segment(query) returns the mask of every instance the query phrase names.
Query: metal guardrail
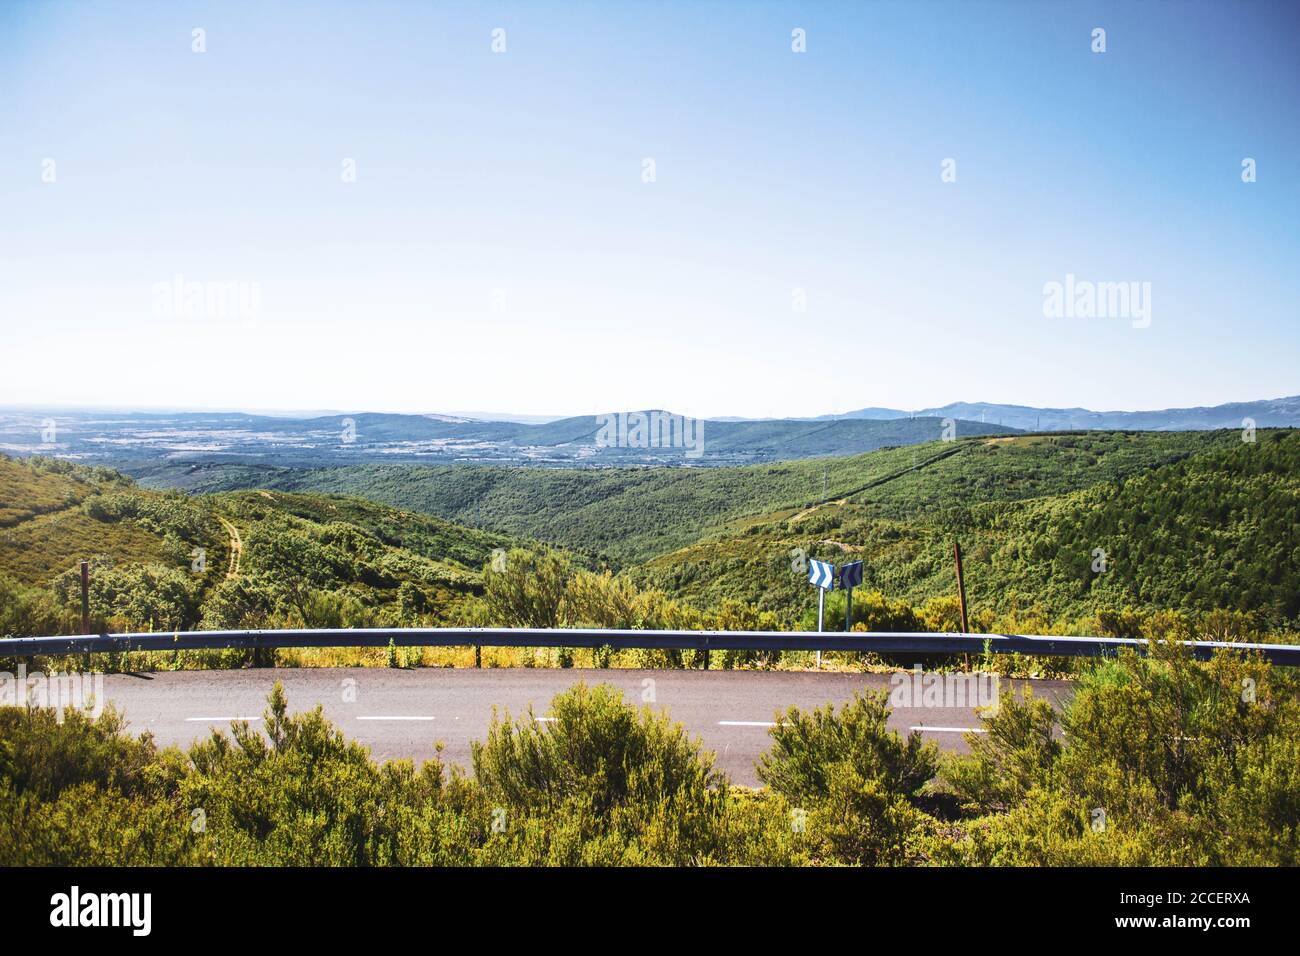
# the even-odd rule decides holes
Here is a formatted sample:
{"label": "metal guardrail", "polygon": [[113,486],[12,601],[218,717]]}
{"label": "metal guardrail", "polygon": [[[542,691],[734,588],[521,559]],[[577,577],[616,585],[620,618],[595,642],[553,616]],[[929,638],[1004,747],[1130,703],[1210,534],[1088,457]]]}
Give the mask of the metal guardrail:
{"label": "metal guardrail", "polygon": [[[200,649],[395,646],[545,646],[725,650],[786,650],[875,652],[885,654],[982,654],[986,647],[993,653],[1041,656],[1114,656],[1124,647],[1145,653],[1147,642],[1143,639],[963,633],[652,630],[496,628],[363,628],[349,629],[222,630],[164,633],[159,632],[0,639],[0,657],[112,652]],[[1274,664],[1300,667],[1300,646],[1210,641],[1183,642],[1197,659],[1207,659],[1220,649],[1259,654]]]}

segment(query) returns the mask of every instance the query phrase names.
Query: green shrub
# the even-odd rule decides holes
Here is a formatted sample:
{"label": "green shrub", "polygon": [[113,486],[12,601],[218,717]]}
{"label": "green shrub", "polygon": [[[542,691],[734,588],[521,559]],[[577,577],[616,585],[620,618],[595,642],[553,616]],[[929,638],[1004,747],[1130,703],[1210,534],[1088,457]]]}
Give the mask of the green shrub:
{"label": "green shrub", "polygon": [[729,799],[724,778],[713,768],[712,759],[664,716],[628,706],[617,689],[604,685],[589,689],[580,683],[552,700],[551,720],[541,723],[530,714],[516,722],[494,719],[485,742],[472,747],[474,775],[486,798],[522,824],[511,836],[526,861],[560,863],[694,863],[727,858],[725,838]]}
{"label": "green shrub", "polygon": [[1098,663],[1083,674],[1074,695],[1059,718],[1065,738],[1058,743],[1047,740],[1050,717],[1042,702],[1006,703],[989,723],[987,741],[971,740],[972,757],[953,761],[945,770],[946,782],[977,817],[961,825],[959,837],[927,844],[927,854],[938,863],[1028,865],[1294,865],[1300,858],[1300,683],[1291,671],[1223,650],[1207,663],[1196,662],[1183,645],[1155,640],[1147,657],[1131,653]]}
{"label": "green shrub", "polygon": [[276,607],[276,597],[273,585],[256,574],[242,574],[237,578],[223,580],[212,589],[204,603],[202,626],[207,629],[258,629],[266,627]]}
{"label": "green shrub", "polygon": [[1047,701],[1034,697],[1026,684],[1023,700],[1011,693],[1001,694],[997,711],[984,725],[985,734],[967,734],[971,755],[948,758],[943,769],[943,780],[968,812],[985,813],[1007,810],[1021,802],[1031,788],[1045,781],[1062,747],[1053,735],[1057,715]]}
{"label": "green shrub", "polygon": [[[113,619],[132,629],[151,631],[189,630],[198,619],[199,593],[194,574],[176,568],[155,564],[116,567],[97,563],[90,575],[89,598],[92,619],[99,621]],[[81,599],[79,569],[70,569],[54,581],[54,589],[60,604],[70,613],[80,616]]]}
{"label": "green shrub", "polygon": [[624,703],[621,691],[604,684],[591,689],[580,683],[554,698],[548,722],[537,721],[531,712],[517,722],[493,719],[486,741],[472,748],[475,777],[490,795],[522,809],[552,809],[568,799],[586,800],[598,815],[639,800],[671,800],[682,791],[716,785],[722,780],[681,727],[645,708],[640,713]]}
{"label": "green shrub", "polygon": [[761,781],[807,815],[804,826],[815,852],[834,861],[858,865],[891,865],[911,862],[928,818],[914,805],[937,768],[937,748],[914,731],[905,739],[886,727],[889,712],[885,693],[858,695],[837,712],[832,704],[804,713],[791,707],[770,732],[775,744],[760,758],[756,770]]}
{"label": "green shrub", "polygon": [[76,708],[64,710],[61,720],[51,708],[0,707],[0,779],[12,787],[15,793],[46,801],[55,799],[66,789],[83,784],[130,794],[148,792],[148,772],[156,753],[149,734],[135,740],[124,733],[125,719],[109,705],[94,719]]}
{"label": "green shrub", "polygon": [[[846,705],[784,714],[757,768],[767,790],[732,788],[704,751],[664,715],[629,706],[616,688],[575,686],[552,701],[551,721],[494,719],[486,740],[472,746],[473,777],[445,768],[436,747],[418,769],[410,760],[379,764],[316,711],[292,715],[280,684],[272,691],[259,733],[243,721],[181,751],[157,749],[148,734],[132,739],[111,709],[96,719],[74,712],[0,708],[0,865],[791,865],[1295,865],[1300,857],[1300,677],[1254,658],[1224,653],[1198,663],[1178,644],[1155,643],[1148,658],[1128,654],[1090,666],[1065,711],[1055,714],[1042,699],[1006,697],[966,756],[949,760],[937,782],[935,747],[888,730],[885,695],[859,696]],[[928,812],[946,795],[954,807],[941,819]]]}
{"label": "green shrub", "polygon": [[63,618],[52,595],[43,589],[25,587],[0,573],[0,636],[39,636],[59,633]]}
{"label": "green shrub", "polygon": [[913,731],[905,739],[886,727],[889,712],[886,693],[857,694],[837,712],[832,704],[805,713],[791,707],[770,731],[774,744],[771,750],[761,756],[756,770],[761,781],[792,801],[823,798],[830,793],[830,768],[838,762],[849,762],[864,779],[879,779],[890,793],[914,799],[937,770],[937,747],[932,743],[923,743],[919,732]]}
{"label": "green shrub", "polygon": [[551,628],[559,626],[562,605],[572,572],[569,562],[557,552],[547,551],[537,554],[516,548],[505,554],[503,563],[488,562],[484,570],[484,600],[491,622],[497,626]]}

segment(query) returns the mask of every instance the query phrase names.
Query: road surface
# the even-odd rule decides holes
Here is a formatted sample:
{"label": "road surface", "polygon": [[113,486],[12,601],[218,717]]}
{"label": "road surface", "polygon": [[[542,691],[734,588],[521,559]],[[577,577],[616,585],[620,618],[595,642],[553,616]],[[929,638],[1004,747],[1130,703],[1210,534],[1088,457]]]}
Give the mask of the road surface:
{"label": "road surface", "polygon": [[[842,703],[861,690],[891,690],[891,675],[799,672],[537,669],[303,669],[168,672],[107,675],[104,696],[126,716],[131,732],[151,731],[160,745],[187,745],[217,729],[227,730],[232,719],[249,718],[258,726],[275,679],[283,681],[291,713],[323,706],[325,716],[380,760],[411,758],[419,762],[432,756],[435,741],[444,742],[443,759],[470,768],[470,741],[485,739],[494,705],[518,718],[531,706],[536,717],[545,720],[551,698],[576,682],[609,683],[621,689],[628,703],[661,708],[717,755],[717,764],[735,784],[758,785],[753,762],[771,745],[768,731],[777,713],[793,705],[805,710],[831,702]],[[918,699],[912,707],[894,707],[889,726],[903,733],[916,728],[944,750],[966,752],[964,731],[981,729],[981,719],[974,706],[922,706]],[[1034,693],[1058,705],[1070,695],[1068,681],[1031,681]]]}

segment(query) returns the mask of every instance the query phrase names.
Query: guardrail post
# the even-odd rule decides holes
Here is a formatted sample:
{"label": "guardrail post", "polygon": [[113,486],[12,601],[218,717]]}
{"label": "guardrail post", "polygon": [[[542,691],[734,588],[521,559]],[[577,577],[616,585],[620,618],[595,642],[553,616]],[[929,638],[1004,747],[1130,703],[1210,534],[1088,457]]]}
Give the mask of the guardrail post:
{"label": "guardrail post", "polygon": [[[87,560],[80,560],[80,569],[81,611],[82,614],[81,631],[83,636],[88,636],[90,632],[89,603],[89,566]],[[89,652],[82,654],[83,659],[82,664],[83,672],[89,673],[91,669],[91,656]]]}
{"label": "guardrail post", "polygon": [[964,587],[961,551],[959,541],[954,538],[954,550],[956,573],[961,619],[961,627],[962,633],[969,633],[966,598]]}
{"label": "guardrail post", "polygon": [[[820,634],[823,630],[824,605],[825,589],[819,587],[818,592],[819,599],[818,604],[818,614],[817,629]],[[819,671],[822,666],[822,653],[819,647],[816,652],[816,667]]]}
{"label": "guardrail post", "polygon": [[80,565],[81,617],[81,635],[89,635],[90,631],[89,604],[88,590],[89,586],[89,568],[87,560],[81,560]]}

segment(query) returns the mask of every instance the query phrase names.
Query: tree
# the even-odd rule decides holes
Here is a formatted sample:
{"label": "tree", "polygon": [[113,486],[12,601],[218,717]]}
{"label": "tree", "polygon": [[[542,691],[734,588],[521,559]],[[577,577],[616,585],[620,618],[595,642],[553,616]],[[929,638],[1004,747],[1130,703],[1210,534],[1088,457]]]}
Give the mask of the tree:
{"label": "tree", "polygon": [[490,620],[497,626],[541,628],[559,627],[562,602],[573,572],[566,558],[551,550],[535,553],[516,548],[488,564],[484,572],[484,600]]}

